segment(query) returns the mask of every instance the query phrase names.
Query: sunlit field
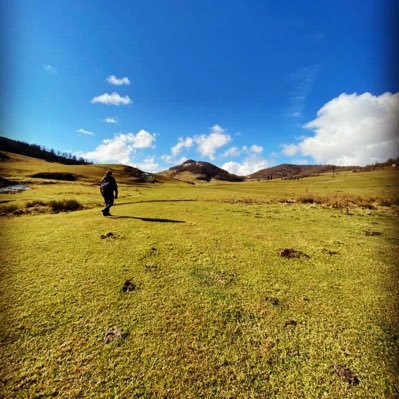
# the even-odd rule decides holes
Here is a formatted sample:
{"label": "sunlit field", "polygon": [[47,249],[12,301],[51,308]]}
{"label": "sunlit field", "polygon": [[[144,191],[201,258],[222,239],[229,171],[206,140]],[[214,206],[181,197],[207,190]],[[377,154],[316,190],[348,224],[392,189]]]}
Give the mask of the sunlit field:
{"label": "sunlit field", "polygon": [[[233,183],[210,182],[193,185],[165,178],[159,183],[136,183],[124,176],[122,166],[113,167],[121,194],[108,219],[102,216],[98,183],[107,166],[67,166],[20,157],[0,164],[2,177],[27,183],[29,190],[12,194],[0,194],[1,254],[1,396],[7,398],[330,398],[396,398],[399,394],[398,365],[398,216],[397,169],[387,169],[364,173],[349,172],[316,176],[300,180],[280,180]],[[80,177],[73,182],[31,178],[32,173],[49,171],[76,173]],[[50,201],[76,200],[80,210],[54,213]]]}

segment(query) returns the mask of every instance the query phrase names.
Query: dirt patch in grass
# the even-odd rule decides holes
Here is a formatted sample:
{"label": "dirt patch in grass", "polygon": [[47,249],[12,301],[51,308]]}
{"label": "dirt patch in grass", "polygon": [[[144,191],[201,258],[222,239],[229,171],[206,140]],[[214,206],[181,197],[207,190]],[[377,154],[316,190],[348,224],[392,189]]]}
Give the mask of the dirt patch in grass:
{"label": "dirt patch in grass", "polygon": [[293,249],[294,248],[285,248],[281,250],[280,249],[279,256],[286,258],[298,258],[302,257],[309,258],[309,255],[301,251]]}
{"label": "dirt patch in grass", "polygon": [[334,364],[333,367],[333,373],[344,381],[348,382],[349,386],[355,386],[359,384],[360,382],[359,378],[349,369],[342,365]]}
{"label": "dirt patch in grass", "polygon": [[110,238],[113,239],[117,238],[117,235],[111,232],[107,232],[109,233],[103,234],[99,237],[102,239],[106,239]]}
{"label": "dirt patch in grass", "polygon": [[120,339],[122,338],[122,335],[120,331],[116,328],[113,328],[111,329],[105,333],[104,338],[104,343],[107,344]]}
{"label": "dirt patch in grass", "polygon": [[298,324],[298,322],[297,321],[292,319],[293,320],[289,320],[284,323],[284,327],[291,326],[297,326]]}
{"label": "dirt patch in grass", "polygon": [[265,297],[265,301],[269,302],[274,306],[275,306],[279,305],[280,301],[278,298],[272,297]]}
{"label": "dirt patch in grass", "polygon": [[323,252],[329,255],[337,255],[338,253],[337,251],[331,250],[327,248],[323,248],[322,251]]}
{"label": "dirt patch in grass", "polygon": [[139,288],[138,287],[131,279],[125,281],[122,287],[122,292],[124,292],[126,293],[135,291]]}
{"label": "dirt patch in grass", "polygon": [[61,172],[41,172],[31,175],[31,177],[35,178],[50,179],[55,180],[72,181],[76,181],[78,177],[77,175],[71,173]]}
{"label": "dirt patch in grass", "polygon": [[382,232],[376,231],[365,231],[365,235],[368,236],[381,236],[382,234]]}

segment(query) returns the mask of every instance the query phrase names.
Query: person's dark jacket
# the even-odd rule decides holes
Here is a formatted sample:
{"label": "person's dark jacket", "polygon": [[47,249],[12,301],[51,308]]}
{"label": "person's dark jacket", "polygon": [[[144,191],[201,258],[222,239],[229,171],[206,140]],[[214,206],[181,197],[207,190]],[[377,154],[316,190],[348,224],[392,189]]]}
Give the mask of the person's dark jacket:
{"label": "person's dark jacket", "polygon": [[117,198],[118,194],[118,189],[117,184],[115,178],[111,175],[107,175],[105,176],[104,176],[101,182],[100,187],[101,192],[104,197],[107,196],[113,195],[114,191],[115,193],[115,198]]}

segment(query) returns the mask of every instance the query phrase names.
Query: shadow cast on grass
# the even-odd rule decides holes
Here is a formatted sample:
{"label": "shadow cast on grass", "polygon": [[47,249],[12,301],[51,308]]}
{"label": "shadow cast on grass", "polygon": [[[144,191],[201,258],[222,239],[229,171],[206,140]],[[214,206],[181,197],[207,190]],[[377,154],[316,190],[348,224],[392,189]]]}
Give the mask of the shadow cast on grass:
{"label": "shadow cast on grass", "polygon": [[146,203],[152,203],[171,202],[192,202],[199,201],[196,199],[179,199],[175,200],[171,199],[173,200],[146,200],[123,203],[115,204],[112,206],[118,206],[135,204]]}
{"label": "shadow cast on grass", "polygon": [[135,219],[144,221],[149,222],[169,223],[186,223],[185,221],[179,220],[168,219],[160,218],[148,218],[144,217],[124,216],[110,216],[111,219]]}

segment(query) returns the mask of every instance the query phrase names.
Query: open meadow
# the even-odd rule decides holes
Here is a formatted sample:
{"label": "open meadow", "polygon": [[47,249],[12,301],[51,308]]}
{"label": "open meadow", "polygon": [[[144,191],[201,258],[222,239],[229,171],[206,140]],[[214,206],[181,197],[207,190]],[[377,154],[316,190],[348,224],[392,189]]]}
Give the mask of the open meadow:
{"label": "open meadow", "polygon": [[[26,183],[31,189],[21,192],[0,194],[1,259],[1,377],[0,396],[6,398],[256,398],[360,398],[393,399],[399,397],[398,258],[398,170],[386,169],[362,173],[346,172],[292,180],[257,181],[237,183],[210,182],[193,185],[166,178],[158,183],[133,183],[120,166],[112,167],[119,186],[120,195],[108,219],[101,215],[101,198],[98,185],[106,166],[66,166],[20,157],[0,164],[2,177]],[[77,181],[61,181],[31,178],[32,173],[49,170],[79,174]],[[56,213],[49,201],[77,200],[83,209]]]}

